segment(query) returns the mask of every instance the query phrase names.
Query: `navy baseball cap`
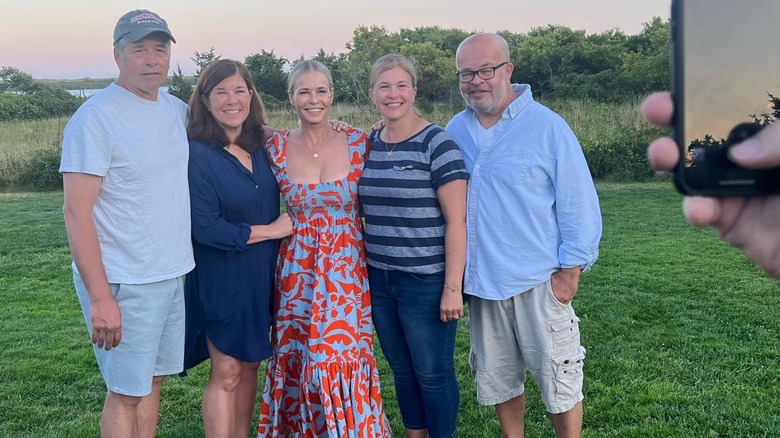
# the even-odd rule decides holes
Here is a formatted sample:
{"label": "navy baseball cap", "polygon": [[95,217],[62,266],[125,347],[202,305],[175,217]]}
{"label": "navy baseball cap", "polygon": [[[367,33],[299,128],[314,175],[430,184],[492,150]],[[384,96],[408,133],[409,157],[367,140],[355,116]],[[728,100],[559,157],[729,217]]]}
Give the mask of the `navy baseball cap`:
{"label": "navy baseball cap", "polygon": [[114,32],[114,46],[120,39],[124,38],[132,42],[139,41],[148,35],[155,32],[161,32],[168,36],[173,43],[177,42],[171,33],[166,21],[157,14],[148,10],[143,9],[141,10],[133,10],[123,15],[116,24]]}

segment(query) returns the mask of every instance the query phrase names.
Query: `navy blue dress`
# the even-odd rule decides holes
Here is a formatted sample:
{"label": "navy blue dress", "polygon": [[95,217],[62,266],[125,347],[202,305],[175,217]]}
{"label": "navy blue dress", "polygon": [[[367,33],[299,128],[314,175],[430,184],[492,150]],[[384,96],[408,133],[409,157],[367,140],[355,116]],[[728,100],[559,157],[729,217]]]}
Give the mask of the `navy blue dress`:
{"label": "navy blue dress", "polygon": [[196,266],[186,277],[185,288],[186,321],[185,370],[195,366],[209,357],[206,345],[206,335],[221,352],[245,362],[259,362],[271,356],[271,347],[269,338],[272,316],[274,273],[279,247],[279,240],[269,240],[249,245],[250,225],[267,225],[279,216],[280,203],[279,186],[269,166],[264,148],[260,148],[252,154],[253,172],[249,171],[217,141],[210,144],[190,140],[189,172],[192,224],[192,236]]}

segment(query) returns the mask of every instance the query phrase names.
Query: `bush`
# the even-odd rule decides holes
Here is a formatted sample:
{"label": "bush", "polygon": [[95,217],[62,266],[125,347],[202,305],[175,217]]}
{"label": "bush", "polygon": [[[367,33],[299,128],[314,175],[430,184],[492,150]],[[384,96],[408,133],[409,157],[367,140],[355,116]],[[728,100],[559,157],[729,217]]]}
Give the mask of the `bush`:
{"label": "bush", "polygon": [[27,120],[40,119],[49,117],[68,116],[74,113],[79,106],[83,103],[84,99],[74,96],[67,92],[62,90],[55,90],[48,88],[40,88],[29,94],[5,93],[0,93],[0,121]]}
{"label": "bush", "polygon": [[621,181],[641,181],[651,179],[654,175],[654,171],[650,168],[646,153],[649,142],[660,135],[659,129],[650,127],[625,130],[620,134],[610,137],[587,141],[582,146],[593,178],[598,180]]}
{"label": "bush", "polygon": [[64,90],[56,90],[45,87],[41,87],[29,96],[32,103],[38,107],[45,113],[45,117],[71,116],[86,99],[77,97]]}
{"label": "bush", "polygon": [[19,159],[12,161],[8,167],[13,171],[1,173],[10,175],[0,179],[0,188],[7,190],[22,191],[49,191],[62,189],[62,177],[58,170],[60,165],[61,151],[53,149],[42,149],[32,153],[29,157]]}
{"label": "bush", "polygon": [[12,93],[0,93],[0,121],[25,120],[38,119],[46,117],[44,111],[30,100],[30,96]]}
{"label": "bush", "polygon": [[290,110],[291,106],[288,100],[281,100],[273,96],[260,91],[260,96],[265,107],[269,111],[281,111]]}

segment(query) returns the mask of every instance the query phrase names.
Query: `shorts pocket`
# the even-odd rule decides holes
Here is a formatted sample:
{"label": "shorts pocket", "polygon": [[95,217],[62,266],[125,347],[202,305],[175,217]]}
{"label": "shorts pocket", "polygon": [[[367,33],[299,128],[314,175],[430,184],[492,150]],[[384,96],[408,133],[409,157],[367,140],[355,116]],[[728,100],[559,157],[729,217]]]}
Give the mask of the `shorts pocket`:
{"label": "shorts pocket", "polygon": [[572,315],[558,320],[549,321],[549,329],[551,334],[552,344],[552,351],[558,351],[568,350],[574,345],[579,346],[580,339],[579,324],[579,318],[573,314]]}
{"label": "shorts pocket", "polygon": [[583,347],[578,345],[574,348],[568,350],[561,354],[551,357],[554,376],[555,394],[557,401],[562,403],[571,400],[578,399],[582,390],[583,382],[583,371],[585,352]]}
{"label": "shorts pocket", "polygon": [[549,298],[556,304],[561,307],[567,307],[571,304],[564,304],[557,299],[552,288],[552,284],[551,280],[547,280],[546,287]]}

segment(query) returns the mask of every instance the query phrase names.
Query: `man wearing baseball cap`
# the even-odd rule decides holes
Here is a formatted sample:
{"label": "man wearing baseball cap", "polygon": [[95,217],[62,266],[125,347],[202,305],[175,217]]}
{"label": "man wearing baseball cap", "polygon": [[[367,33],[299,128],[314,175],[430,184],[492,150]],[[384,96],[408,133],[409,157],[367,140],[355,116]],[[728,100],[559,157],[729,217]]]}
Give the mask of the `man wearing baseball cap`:
{"label": "man wearing baseball cap", "polygon": [[182,101],[160,90],[168,75],[171,43],[175,40],[165,20],[149,10],[134,10],[121,17],[114,30],[114,57],[119,69],[118,80],[86,101],[73,116],[65,129],[60,170],[63,174],[65,223],[71,248],[74,285],[91,337],[96,358],[108,391],[101,418],[101,437],[154,437],[156,430],[161,387],[165,376],[181,372],[183,362],[184,328],[183,276],[194,267],[190,235],[190,212],[187,176],[188,146],[186,131],[187,106]]}

